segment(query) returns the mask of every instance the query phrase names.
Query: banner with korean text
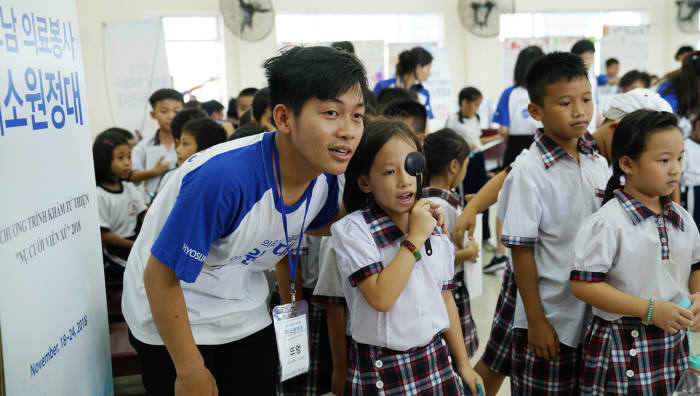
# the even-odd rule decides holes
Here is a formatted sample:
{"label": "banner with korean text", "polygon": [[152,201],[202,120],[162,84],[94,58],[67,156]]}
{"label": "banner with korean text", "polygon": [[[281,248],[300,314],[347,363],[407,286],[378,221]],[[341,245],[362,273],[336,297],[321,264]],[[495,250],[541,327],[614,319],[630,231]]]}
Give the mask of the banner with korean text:
{"label": "banner with korean text", "polygon": [[80,35],[75,0],[0,0],[0,156],[1,192],[0,225],[0,324],[2,363],[6,395],[108,395],[113,393],[105,293],[95,187]]}

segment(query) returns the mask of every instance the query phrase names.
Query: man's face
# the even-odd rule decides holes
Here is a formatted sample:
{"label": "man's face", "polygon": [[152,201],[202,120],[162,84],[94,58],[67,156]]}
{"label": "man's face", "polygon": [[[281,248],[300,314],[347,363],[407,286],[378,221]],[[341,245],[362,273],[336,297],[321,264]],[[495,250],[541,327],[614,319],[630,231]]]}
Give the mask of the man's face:
{"label": "man's face", "polygon": [[306,101],[299,115],[290,114],[289,121],[291,129],[291,139],[294,146],[304,161],[318,172],[327,172],[333,174],[340,174],[344,172],[361,138],[363,129],[364,99],[358,84],[335,99],[325,100],[320,100],[314,97]]}

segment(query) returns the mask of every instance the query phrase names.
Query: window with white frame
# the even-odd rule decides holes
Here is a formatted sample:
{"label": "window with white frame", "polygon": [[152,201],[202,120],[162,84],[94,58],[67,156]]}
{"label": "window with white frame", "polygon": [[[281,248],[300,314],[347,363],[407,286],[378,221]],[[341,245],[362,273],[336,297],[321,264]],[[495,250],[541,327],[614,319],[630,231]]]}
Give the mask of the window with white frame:
{"label": "window with white frame", "polygon": [[185,96],[185,100],[190,99],[192,94],[198,101],[217,100],[226,106],[225,60],[224,56],[223,33],[220,18],[216,16],[173,16],[162,18],[169,71],[172,77],[174,89],[184,92],[196,87],[201,86]]}

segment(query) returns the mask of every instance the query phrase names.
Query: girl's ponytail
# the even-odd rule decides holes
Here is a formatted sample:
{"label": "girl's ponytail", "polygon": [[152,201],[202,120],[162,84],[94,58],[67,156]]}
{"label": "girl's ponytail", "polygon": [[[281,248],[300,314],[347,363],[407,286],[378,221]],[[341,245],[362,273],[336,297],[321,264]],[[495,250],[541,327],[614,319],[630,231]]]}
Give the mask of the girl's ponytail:
{"label": "girl's ponytail", "polygon": [[604,194],[603,201],[602,203],[604,204],[608,201],[613,198],[615,190],[621,188],[622,186],[620,179],[623,174],[622,170],[620,168],[616,163],[613,167],[613,174],[608,181],[606,187]]}

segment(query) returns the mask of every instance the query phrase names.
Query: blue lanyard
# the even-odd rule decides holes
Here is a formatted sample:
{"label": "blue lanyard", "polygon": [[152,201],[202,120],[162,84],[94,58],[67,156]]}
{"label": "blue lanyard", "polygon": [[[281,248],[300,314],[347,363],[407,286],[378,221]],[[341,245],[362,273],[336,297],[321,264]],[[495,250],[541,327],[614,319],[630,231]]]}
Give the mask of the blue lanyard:
{"label": "blue lanyard", "polygon": [[273,136],[272,139],[277,177],[276,183],[279,189],[278,197],[279,205],[281,212],[283,225],[287,247],[287,254],[289,259],[290,273],[290,279],[291,283],[290,287],[291,301],[293,306],[295,303],[295,274],[299,258],[300,248],[304,230],[304,226],[310,203],[310,194],[314,183],[312,181],[304,195],[306,202],[304,214],[294,259],[292,260],[289,240],[286,213],[287,210],[283,200],[280,165],[279,164],[279,157],[278,150],[276,145],[275,136]]}

